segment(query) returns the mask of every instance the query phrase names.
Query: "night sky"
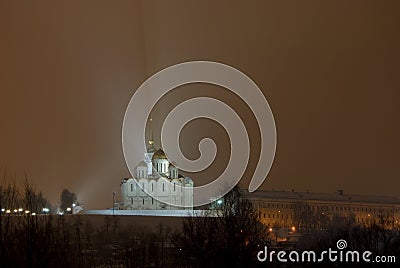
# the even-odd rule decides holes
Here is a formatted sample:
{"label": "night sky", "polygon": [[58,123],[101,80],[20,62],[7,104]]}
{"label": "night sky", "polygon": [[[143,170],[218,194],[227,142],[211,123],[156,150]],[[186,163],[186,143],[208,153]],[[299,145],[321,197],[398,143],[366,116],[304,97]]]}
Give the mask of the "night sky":
{"label": "night sky", "polygon": [[[122,1],[10,1],[0,0],[0,172],[22,184],[25,171],[31,181],[55,205],[63,188],[69,188],[88,209],[111,207],[112,191],[118,192],[121,179],[130,176],[122,154],[121,135],[122,121],[127,104],[138,86],[152,74],[170,65],[190,60],[206,60],[222,62],[243,71],[257,83],[268,100],[276,120],[278,139],[276,159],[262,189],[332,192],[341,189],[348,193],[400,196],[400,169],[399,164],[400,138],[400,66],[399,1],[234,1]],[[159,147],[159,126],[170,109],[185,99],[196,96],[212,96],[223,100],[236,109],[248,126],[252,148],[250,163],[241,184],[246,189],[258,158],[259,134],[255,129],[255,120],[250,111],[239,99],[221,88],[203,84],[180,87],[159,102],[153,114],[155,139]],[[220,126],[207,120],[197,120],[185,127],[181,136],[181,145],[188,158],[198,157],[197,142],[204,137],[214,137],[220,154],[207,172],[191,175],[197,185],[210,181],[223,170],[229,155],[229,142],[226,134]]]}

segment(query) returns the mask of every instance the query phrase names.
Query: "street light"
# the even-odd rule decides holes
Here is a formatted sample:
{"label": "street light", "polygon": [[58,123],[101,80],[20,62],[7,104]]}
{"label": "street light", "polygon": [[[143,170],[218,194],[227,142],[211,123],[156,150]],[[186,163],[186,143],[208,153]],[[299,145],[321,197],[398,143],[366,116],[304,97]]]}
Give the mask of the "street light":
{"label": "street light", "polygon": [[48,208],[42,208],[42,210],[45,214],[49,212],[51,210]]}

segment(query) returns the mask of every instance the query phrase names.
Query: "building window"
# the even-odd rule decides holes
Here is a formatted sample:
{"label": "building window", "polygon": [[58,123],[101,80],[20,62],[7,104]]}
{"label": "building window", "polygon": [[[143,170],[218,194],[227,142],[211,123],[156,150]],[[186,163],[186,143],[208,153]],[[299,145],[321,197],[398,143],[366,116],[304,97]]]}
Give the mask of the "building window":
{"label": "building window", "polygon": [[154,203],[154,199],[152,197],[152,206]]}
{"label": "building window", "polygon": [[152,182],[151,186],[151,190],[153,193],[154,189],[154,184]]}
{"label": "building window", "polygon": [[165,190],[165,183],[163,183],[163,193]]}
{"label": "building window", "polygon": [[133,184],[129,185],[131,186],[131,191],[133,191]]}
{"label": "building window", "polygon": [[174,183],[174,191],[176,191],[176,183]]}
{"label": "building window", "polygon": [[144,206],[144,199],[142,199],[142,203]]}

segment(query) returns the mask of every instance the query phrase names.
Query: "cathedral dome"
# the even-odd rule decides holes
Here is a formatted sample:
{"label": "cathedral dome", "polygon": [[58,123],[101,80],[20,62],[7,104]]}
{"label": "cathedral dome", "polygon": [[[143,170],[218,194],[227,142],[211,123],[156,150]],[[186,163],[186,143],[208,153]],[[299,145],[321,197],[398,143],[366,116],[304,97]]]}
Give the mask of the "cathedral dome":
{"label": "cathedral dome", "polygon": [[161,148],[155,152],[152,158],[155,159],[167,159],[167,158],[163,150]]}

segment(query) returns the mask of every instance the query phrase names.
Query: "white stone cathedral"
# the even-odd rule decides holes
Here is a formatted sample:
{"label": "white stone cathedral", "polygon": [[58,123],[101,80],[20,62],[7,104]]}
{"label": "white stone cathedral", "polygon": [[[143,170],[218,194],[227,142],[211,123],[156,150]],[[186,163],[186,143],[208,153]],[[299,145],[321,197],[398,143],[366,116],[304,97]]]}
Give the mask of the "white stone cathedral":
{"label": "white stone cathedral", "polygon": [[164,152],[161,148],[156,151],[151,138],[147,152],[144,156],[144,161],[140,162],[136,167],[134,178],[127,178],[122,181],[121,186],[121,194],[123,205],[123,209],[130,210],[179,210],[184,209],[189,210],[193,210],[193,182],[189,177],[185,177],[179,174],[177,169],[173,164],[169,162]]}

